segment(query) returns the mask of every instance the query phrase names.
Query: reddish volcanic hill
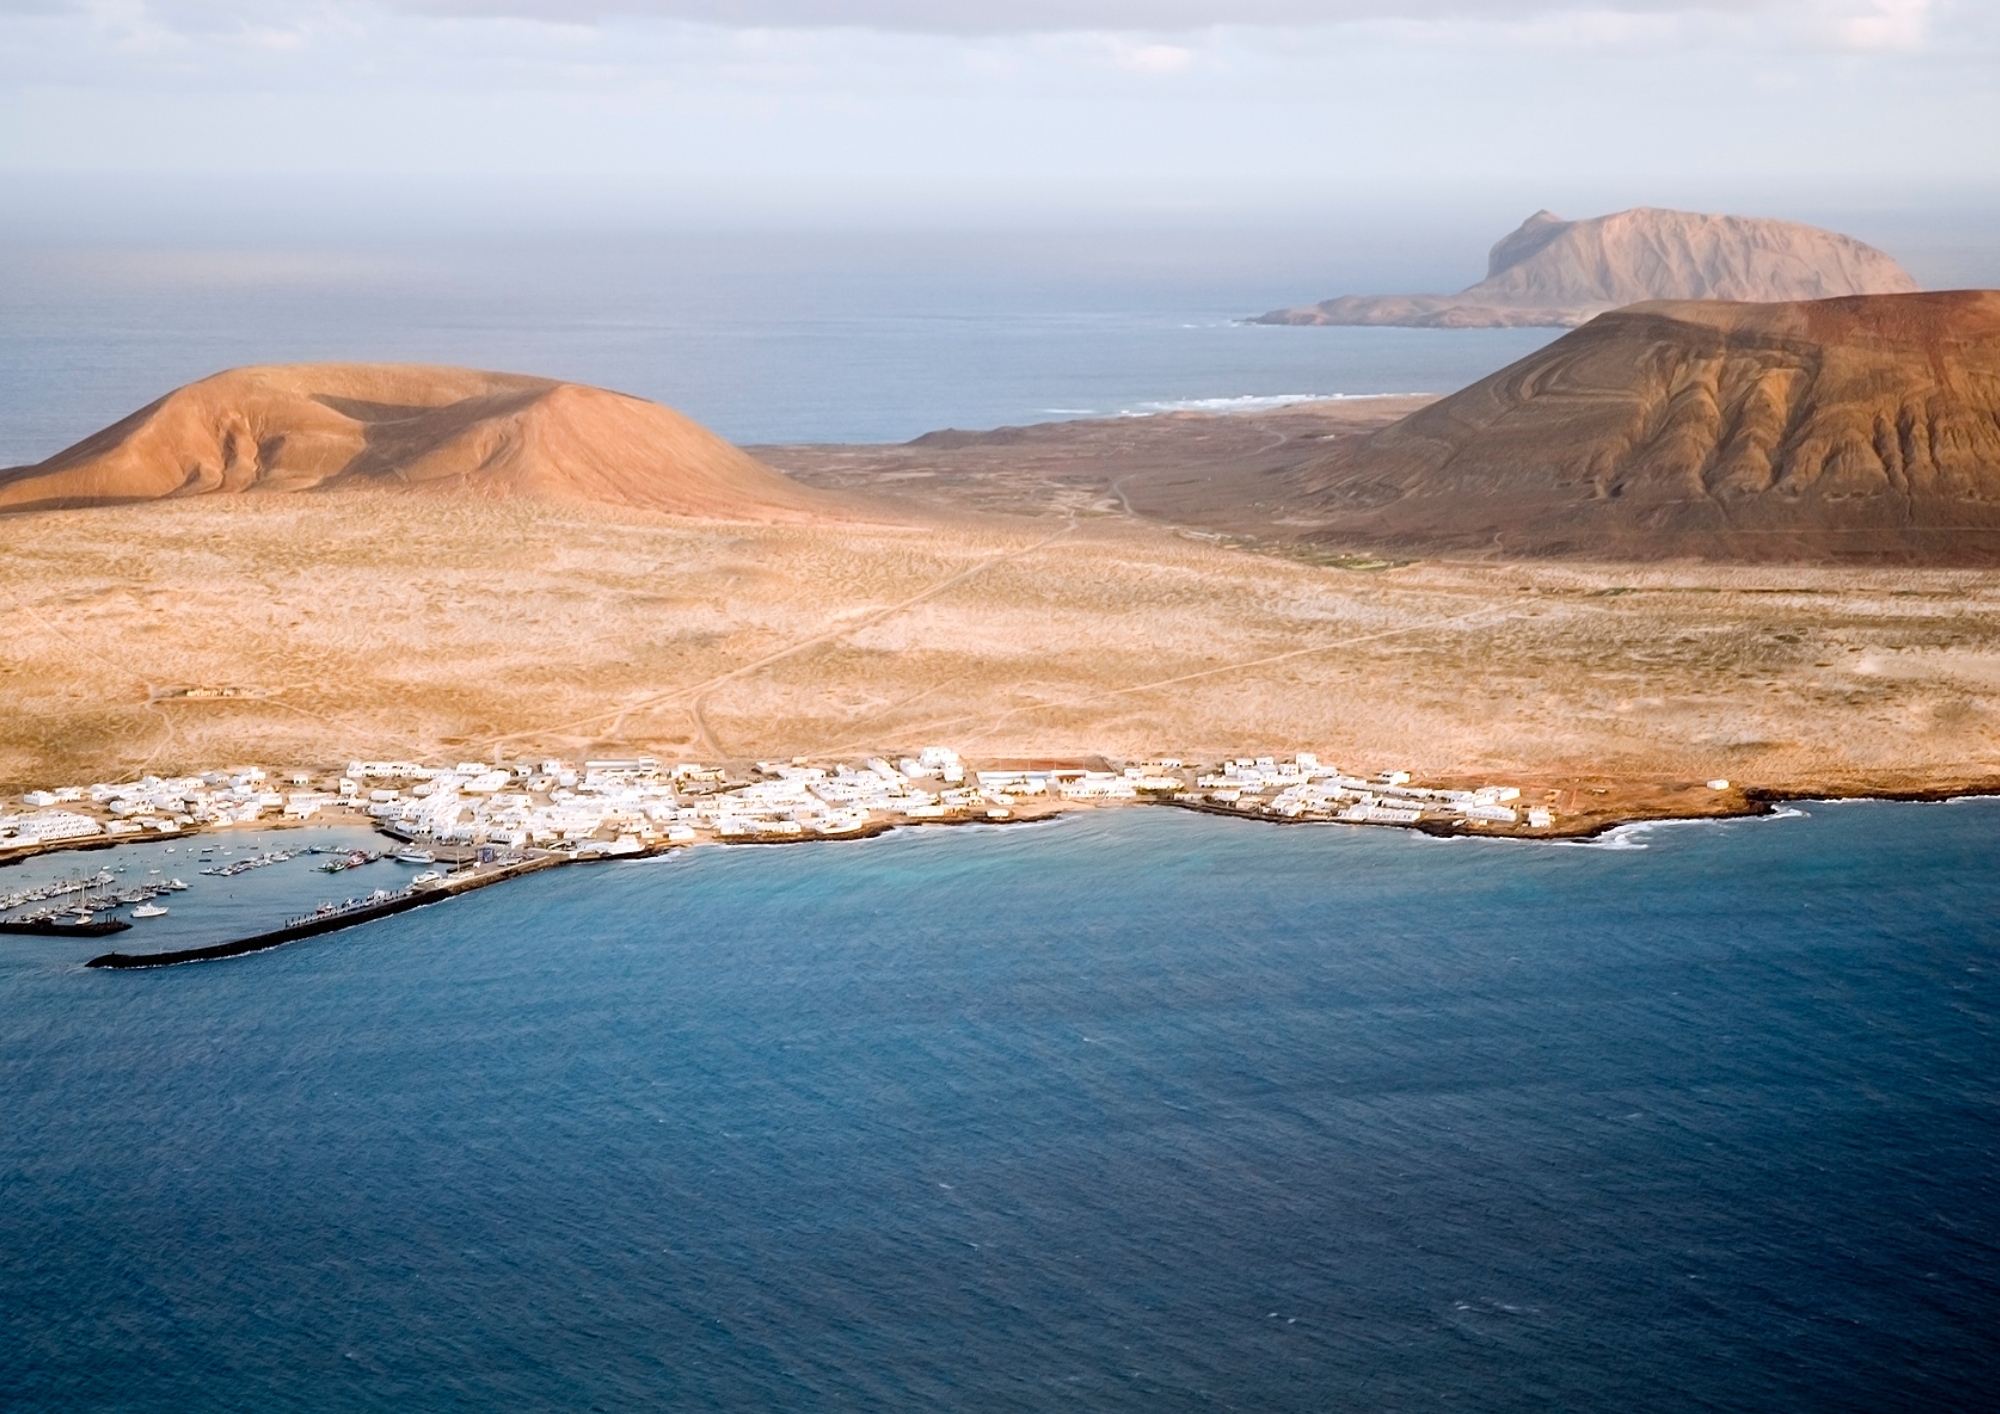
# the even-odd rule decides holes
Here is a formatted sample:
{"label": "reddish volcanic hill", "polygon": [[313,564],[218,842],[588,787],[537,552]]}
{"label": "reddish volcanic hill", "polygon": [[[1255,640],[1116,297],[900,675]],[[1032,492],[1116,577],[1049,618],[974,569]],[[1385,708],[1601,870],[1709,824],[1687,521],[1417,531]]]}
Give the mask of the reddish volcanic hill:
{"label": "reddish volcanic hill", "polygon": [[1890,256],[1853,238],[1799,223],[1641,207],[1587,220],[1565,221],[1544,209],[1491,248],[1487,279],[1454,295],[1347,296],[1300,308],[1271,311],[1255,323],[1443,327],[1577,326],[1606,310],[1648,300],[1798,301],[1850,295],[1916,292],[1918,285]]}
{"label": "reddish volcanic hill", "polygon": [[1774,304],[1652,303],[1605,314],[1522,361],[1298,472],[1300,487],[1329,519],[1321,538],[1441,550],[1605,558],[2000,563],[2000,291],[1960,291]]}
{"label": "reddish volcanic hill", "polygon": [[832,513],[838,502],[786,479],[692,421],[659,404],[581,385],[516,375],[411,365],[323,364],[238,368],[187,386],[37,465],[0,470],[0,511],[100,505],[189,495],[381,485],[449,489],[611,503],[689,516],[724,519],[805,520]]}

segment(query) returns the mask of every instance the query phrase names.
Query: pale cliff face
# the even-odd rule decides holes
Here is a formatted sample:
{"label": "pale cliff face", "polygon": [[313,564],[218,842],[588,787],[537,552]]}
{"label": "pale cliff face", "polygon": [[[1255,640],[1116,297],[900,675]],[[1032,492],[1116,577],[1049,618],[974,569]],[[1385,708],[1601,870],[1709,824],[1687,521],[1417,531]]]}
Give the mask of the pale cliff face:
{"label": "pale cliff face", "polygon": [[1565,221],[1544,209],[1492,247],[1487,279],[1455,295],[1350,296],[1263,316],[1260,322],[1296,324],[1398,325],[1416,327],[1500,327],[1530,325],[1575,327],[1612,308],[1658,299],[1776,302],[1915,292],[1919,286],[1890,256],[1851,237],[1791,222],[1639,208],[1587,220]]}
{"label": "pale cliff face", "polygon": [[1917,291],[1916,282],[1888,255],[1848,236],[1795,223],[1639,208],[1589,220],[1563,223],[1542,212],[1495,248],[1490,278],[1464,292],[1467,301],[1569,308],[1599,305],[1607,308],[1658,299],[1776,302]]}

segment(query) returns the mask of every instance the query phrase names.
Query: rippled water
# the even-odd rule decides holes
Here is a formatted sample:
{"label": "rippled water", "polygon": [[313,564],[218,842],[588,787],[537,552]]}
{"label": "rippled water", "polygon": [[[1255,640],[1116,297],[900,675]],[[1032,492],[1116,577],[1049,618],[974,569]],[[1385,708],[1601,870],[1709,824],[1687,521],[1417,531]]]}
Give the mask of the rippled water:
{"label": "rippled water", "polygon": [[1094,814],[1040,827],[900,832],[868,842],[700,851],[665,862],[574,867],[258,957],[147,974],[84,973],[78,943],[0,942],[0,1405],[10,1410],[736,1409],[741,1410],[1919,1409],[1981,1406],[1996,1385],[1996,1057],[2000,804],[1942,806],[1812,805],[1802,818],[1654,829],[1625,849],[1557,849],[1341,829],[1261,827],[1152,809]]}
{"label": "rippled water", "polygon": [[186,382],[238,364],[340,359],[458,364],[574,379],[667,402],[739,442],[903,440],[942,426],[973,428],[1301,395],[1448,392],[1547,344],[1559,330],[1306,329],[1244,325],[1244,316],[1333,293],[1356,275],[1303,259],[1268,269],[1201,249],[1140,249],[1123,259],[1115,242],[1075,239],[1032,251],[973,237],[765,237],[259,249],[0,249],[0,465],[38,461]]}

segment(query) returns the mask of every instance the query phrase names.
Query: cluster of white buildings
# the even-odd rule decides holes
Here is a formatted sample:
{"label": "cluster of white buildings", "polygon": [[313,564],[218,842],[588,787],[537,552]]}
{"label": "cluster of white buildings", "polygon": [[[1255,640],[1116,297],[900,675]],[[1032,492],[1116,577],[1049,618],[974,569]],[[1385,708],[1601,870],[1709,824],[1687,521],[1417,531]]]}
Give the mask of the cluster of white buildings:
{"label": "cluster of white buildings", "polygon": [[948,748],[934,747],[896,763],[873,757],[862,766],[759,762],[749,780],[731,780],[722,767],[683,763],[666,767],[653,758],[587,761],[580,766],[554,759],[506,768],[467,762],[446,770],[401,762],[355,762],[348,769],[341,787],[354,804],[396,834],[454,845],[573,848],[582,853],[627,854],[708,837],[733,840],[851,835],[902,821],[1011,817],[994,793],[967,784],[959,757]]}
{"label": "cluster of white buildings", "polygon": [[[1111,772],[1072,768],[967,770],[954,750],[932,747],[900,760],[871,757],[861,765],[768,761],[733,779],[721,766],[661,763],[653,758],[436,766],[404,761],[356,761],[331,780],[296,771],[275,779],[260,768],[28,792],[16,813],[0,813],[0,852],[89,839],[253,823],[273,816],[302,821],[327,812],[366,817],[401,838],[453,846],[562,849],[591,854],[629,854],[709,838],[736,841],[864,834],[901,822],[1013,818],[1017,807],[1146,799],[1174,800],[1275,817],[1410,825],[1429,820],[1488,826],[1523,824],[1517,788],[1435,789],[1413,786],[1404,771],[1366,780],[1346,775],[1306,753],[1284,763],[1270,757],[1230,760],[1208,774],[1169,757]],[[1547,807],[1528,806],[1524,823],[1539,830],[1553,823]]]}
{"label": "cluster of white buildings", "polygon": [[249,823],[269,813],[285,812],[291,797],[276,788],[263,770],[254,767],[170,779],[150,775],[134,782],[76,785],[29,791],[21,799],[22,811],[0,814],[0,853],[78,840],[176,833],[195,827]]}
{"label": "cluster of white buildings", "polygon": [[[1287,818],[1409,825],[1428,820],[1451,824],[1516,825],[1523,823],[1519,789],[1511,786],[1484,786],[1472,789],[1442,789],[1413,786],[1407,771],[1391,771],[1371,780],[1349,776],[1319,762],[1314,755],[1301,753],[1292,761],[1282,763],[1270,757],[1227,761],[1219,771],[1198,777],[1196,784],[1204,799],[1215,804]],[[1545,830],[1553,824],[1553,813],[1547,806],[1531,805],[1525,811],[1528,827]]]}

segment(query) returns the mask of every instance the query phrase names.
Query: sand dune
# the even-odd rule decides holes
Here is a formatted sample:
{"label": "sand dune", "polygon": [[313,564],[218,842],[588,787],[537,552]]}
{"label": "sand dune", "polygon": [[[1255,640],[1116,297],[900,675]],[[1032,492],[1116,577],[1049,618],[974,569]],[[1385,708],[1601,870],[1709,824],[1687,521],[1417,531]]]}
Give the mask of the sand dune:
{"label": "sand dune", "polygon": [[1890,256],[1848,236],[1792,222],[1639,208],[1587,220],[1565,221],[1544,209],[1492,247],[1487,279],[1455,295],[1348,296],[1261,315],[1261,323],[1435,327],[1576,326],[1609,309],[1651,300],[1801,301],[1853,295],[1916,292],[1918,285]]}
{"label": "sand dune", "polygon": [[1299,487],[1328,522],[1319,538],[1510,555],[1959,564],[2000,564],[2000,291],[1962,291],[1777,304],[1653,303],[1609,313],[1506,369],[1300,471]]}
{"label": "sand dune", "polygon": [[603,390],[534,377],[411,365],[320,364],[238,368],[186,386],[38,465],[0,471],[0,511],[103,505],[176,496],[394,486],[610,503],[690,516],[771,521],[839,514],[836,500],[796,485],[702,427],[661,405]]}

